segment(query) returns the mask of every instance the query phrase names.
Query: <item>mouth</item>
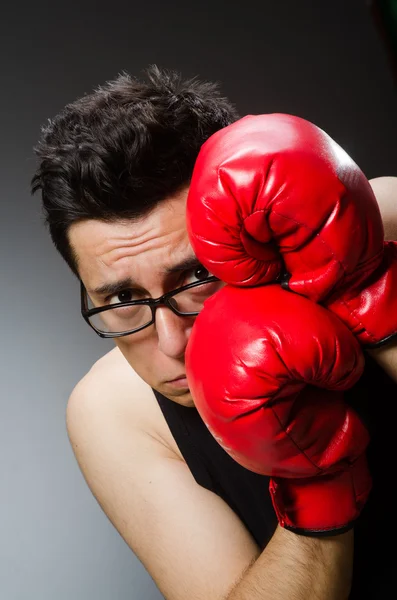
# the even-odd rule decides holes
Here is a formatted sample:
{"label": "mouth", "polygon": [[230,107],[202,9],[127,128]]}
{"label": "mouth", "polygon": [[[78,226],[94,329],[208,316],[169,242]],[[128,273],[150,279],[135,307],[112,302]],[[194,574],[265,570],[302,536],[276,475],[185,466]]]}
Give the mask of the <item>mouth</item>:
{"label": "mouth", "polygon": [[165,383],[173,387],[182,388],[188,388],[188,382],[185,374],[182,374],[174,379],[166,382]]}

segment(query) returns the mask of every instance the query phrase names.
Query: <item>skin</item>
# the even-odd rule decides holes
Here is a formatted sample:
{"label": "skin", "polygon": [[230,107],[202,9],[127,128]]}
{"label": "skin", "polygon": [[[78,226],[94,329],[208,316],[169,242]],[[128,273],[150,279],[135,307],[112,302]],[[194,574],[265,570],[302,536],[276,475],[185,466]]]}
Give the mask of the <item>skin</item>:
{"label": "skin", "polygon": [[[69,233],[69,239],[78,257],[79,274],[95,305],[106,305],[105,297],[91,293],[93,289],[106,282],[111,282],[133,275],[137,287],[148,297],[156,298],[173,289],[197,280],[193,270],[183,273],[166,274],[166,269],[194,256],[188,237],[185,224],[185,210],[187,194],[186,188],[175,197],[162,203],[149,215],[137,222],[120,222],[106,223],[95,220],[83,221],[72,226]],[[180,317],[166,307],[159,307],[156,313],[156,323],[141,332],[113,340],[123,355],[142,380],[171,400],[186,406],[194,405],[186,380],[176,385],[168,382],[185,375],[184,355],[194,318]]]}

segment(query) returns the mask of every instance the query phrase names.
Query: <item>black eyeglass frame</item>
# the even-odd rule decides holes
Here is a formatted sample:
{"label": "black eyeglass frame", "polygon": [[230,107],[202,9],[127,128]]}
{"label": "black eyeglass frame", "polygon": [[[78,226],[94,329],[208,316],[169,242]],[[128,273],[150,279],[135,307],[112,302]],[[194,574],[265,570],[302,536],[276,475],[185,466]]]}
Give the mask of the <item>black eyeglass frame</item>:
{"label": "black eyeglass frame", "polygon": [[[173,296],[181,292],[215,281],[221,281],[215,276],[210,276],[204,280],[192,283],[170,291],[158,298],[154,299],[150,298],[141,300],[136,300],[88,309],[86,301],[88,295],[82,281],[80,281],[81,301],[81,315],[87,323],[95,332],[100,338],[118,338],[136,333],[152,325],[155,321],[155,313],[157,308],[161,306],[165,306],[178,316],[185,317],[197,316],[199,312],[182,313],[175,308],[170,301]],[[142,305],[149,306],[152,313],[152,318],[150,322],[138,328],[126,332],[116,333],[107,333],[99,331],[90,321],[89,317],[93,316],[102,312],[121,307],[135,306],[133,305]]]}

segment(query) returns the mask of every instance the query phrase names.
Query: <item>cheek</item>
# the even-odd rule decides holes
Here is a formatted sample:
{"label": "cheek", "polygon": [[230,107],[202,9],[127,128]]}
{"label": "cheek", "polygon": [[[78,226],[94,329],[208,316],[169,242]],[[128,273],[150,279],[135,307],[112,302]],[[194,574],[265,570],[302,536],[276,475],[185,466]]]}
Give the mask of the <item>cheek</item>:
{"label": "cheek", "polygon": [[130,365],[138,375],[146,379],[145,375],[152,373],[155,369],[154,359],[157,347],[154,336],[149,336],[144,331],[136,333],[132,336],[127,336],[120,338],[115,338],[116,345]]}

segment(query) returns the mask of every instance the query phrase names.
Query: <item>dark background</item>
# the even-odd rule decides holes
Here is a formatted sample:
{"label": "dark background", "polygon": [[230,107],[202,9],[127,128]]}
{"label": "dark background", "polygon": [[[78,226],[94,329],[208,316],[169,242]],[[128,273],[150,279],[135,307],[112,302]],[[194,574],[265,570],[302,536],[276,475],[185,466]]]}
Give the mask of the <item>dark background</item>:
{"label": "dark background", "polygon": [[0,28],[0,140],[1,148],[0,322],[2,335],[0,449],[0,597],[6,600],[63,600],[160,598],[156,586],[107,520],[92,497],[78,469],[67,440],[64,419],[66,403],[71,390],[96,359],[114,346],[96,337],[79,317],[78,285],[56,253],[42,224],[39,199],[29,196],[29,183],[35,164],[32,149],[46,120],[56,114],[65,104],[125,70],[137,76],[151,63],[181,71],[183,75],[219,81],[224,94],[234,101],[240,113],[287,112],[310,119],[324,129],[348,151],[368,176],[397,175],[397,104],[396,83],[385,41],[374,21],[369,3],[364,0],[292,0],[232,1],[116,2],[57,2],[7,3],[2,9]]}

